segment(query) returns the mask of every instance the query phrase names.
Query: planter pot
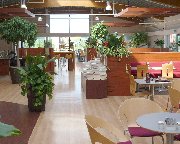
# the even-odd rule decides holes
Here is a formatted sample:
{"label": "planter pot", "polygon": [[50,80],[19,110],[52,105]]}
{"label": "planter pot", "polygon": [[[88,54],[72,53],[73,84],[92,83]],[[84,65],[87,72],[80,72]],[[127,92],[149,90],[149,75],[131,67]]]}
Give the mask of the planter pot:
{"label": "planter pot", "polygon": [[19,84],[20,82],[20,77],[17,71],[17,67],[12,67],[12,65],[9,69],[10,73],[10,77],[11,77],[12,84]]}
{"label": "planter pot", "polygon": [[35,99],[36,95],[35,94],[32,90],[31,87],[28,94],[27,93],[28,103],[28,107],[30,112],[40,112],[45,111],[46,97],[46,95],[44,95],[42,101],[42,105],[36,106],[34,106]]}
{"label": "planter pot", "polygon": [[107,70],[107,82],[108,96],[130,96],[130,85],[129,74],[127,72],[127,66],[129,63],[129,59],[125,57],[123,57],[120,59],[116,57],[107,56],[107,66],[109,70]]}
{"label": "planter pot", "polygon": [[95,48],[87,48],[87,61],[89,61],[95,58],[96,56],[97,58],[97,52]]}

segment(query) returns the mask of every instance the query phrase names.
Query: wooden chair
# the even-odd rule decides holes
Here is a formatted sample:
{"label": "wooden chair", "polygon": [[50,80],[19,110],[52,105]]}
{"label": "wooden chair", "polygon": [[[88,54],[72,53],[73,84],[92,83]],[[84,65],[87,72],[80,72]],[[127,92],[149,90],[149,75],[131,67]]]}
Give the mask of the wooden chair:
{"label": "wooden chair", "polygon": [[154,143],[154,141],[153,137],[155,136],[159,136],[163,139],[162,140],[164,144],[163,133],[156,132],[154,131],[148,130],[138,126],[136,122],[137,118],[142,115],[150,113],[159,112],[163,112],[163,109],[156,103],[155,102],[148,99],[142,98],[132,98],[124,101],[119,107],[118,112],[118,116],[122,126],[124,127],[124,132],[127,132],[127,130],[129,134],[132,138],[135,137],[152,137],[152,143]]}
{"label": "wooden chair", "polygon": [[72,58],[72,54],[66,54],[65,57],[67,59],[71,59]]}
{"label": "wooden chair", "polygon": [[150,92],[150,91],[145,90],[141,91],[137,91],[137,86],[136,88],[137,85],[134,79],[134,76],[132,75],[130,75],[130,94],[133,96],[143,97],[147,97],[148,98],[151,93]]}
{"label": "wooden chair", "polygon": [[166,64],[162,64],[162,77],[165,78],[172,79],[173,77],[173,64],[171,63],[164,63]]}
{"label": "wooden chair", "polygon": [[[170,100],[170,103],[171,107],[169,108],[171,112],[175,112],[179,110],[180,106],[179,108],[180,104],[180,91],[175,89],[172,87],[168,87],[169,96],[168,100],[168,104]],[[168,110],[168,106],[167,104],[167,108]]]}
{"label": "wooden chair", "polygon": [[[85,120],[88,130],[92,144],[95,144],[97,142],[104,144],[132,144],[130,140],[118,129],[116,128],[108,122],[94,116],[90,115],[85,115]],[[110,138],[109,134],[110,135],[114,135],[118,142],[114,142],[113,138]],[[108,132],[108,137],[107,135],[106,137],[107,134],[106,134],[102,131],[105,130],[105,132]]]}
{"label": "wooden chair", "polygon": [[144,79],[142,78],[146,77],[146,73],[148,73],[148,65],[137,65],[137,78],[140,79]]}
{"label": "wooden chair", "polygon": [[179,78],[175,79],[175,77],[172,81],[172,82],[171,86],[175,89],[180,91],[180,79]]}
{"label": "wooden chair", "polygon": [[[165,78],[171,80],[173,79],[173,64],[171,63],[164,63],[166,64],[162,64],[162,78]],[[161,88],[160,86],[158,91],[160,92],[163,91],[167,91],[168,90],[167,87],[166,87],[163,85],[161,85]]]}

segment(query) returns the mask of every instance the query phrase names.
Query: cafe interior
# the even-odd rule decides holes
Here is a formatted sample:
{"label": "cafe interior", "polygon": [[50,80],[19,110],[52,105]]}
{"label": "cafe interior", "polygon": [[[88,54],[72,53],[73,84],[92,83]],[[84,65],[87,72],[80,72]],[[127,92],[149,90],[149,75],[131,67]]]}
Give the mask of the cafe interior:
{"label": "cafe interior", "polygon": [[0,0],[0,112],[0,144],[96,144],[180,144],[180,25],[180,0]]}

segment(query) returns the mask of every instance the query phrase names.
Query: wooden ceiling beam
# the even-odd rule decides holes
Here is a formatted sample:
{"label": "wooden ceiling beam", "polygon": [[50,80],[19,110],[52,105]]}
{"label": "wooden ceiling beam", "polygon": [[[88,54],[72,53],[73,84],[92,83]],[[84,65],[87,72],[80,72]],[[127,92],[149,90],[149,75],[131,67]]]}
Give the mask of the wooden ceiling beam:
{"label": "wooden ceiling beam", "polygon": [[127,8],[119,13],[118,14],[117,16],[122,17],[149,17],[158,16],[162,16],[162,15],[166,17],[167,16],[175,15],[180,13],[180,8],[134,8],[131,7]]}
{"label": "wooden ceiling beam", "polygon": [[170,5],[178,7],[180,7],[180,1],[178,0],[151,0],[155,2],[160,2],[161,3]]}
{"label": "wooden ceiling beam", "polygon": [[0,8],[0,15],[2,15],[4,19],[5,14],[7,17],[12,17],[16,16],[23,17],[35,17],[35,15],[31,13],[31,12],[24,8]]}

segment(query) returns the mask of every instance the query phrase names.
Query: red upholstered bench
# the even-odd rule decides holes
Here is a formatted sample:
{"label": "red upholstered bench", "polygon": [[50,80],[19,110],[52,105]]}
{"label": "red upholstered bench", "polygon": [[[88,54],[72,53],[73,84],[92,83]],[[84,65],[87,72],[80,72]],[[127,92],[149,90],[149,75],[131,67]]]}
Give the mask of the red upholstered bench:
{"label": "red upholstered bench", "polygon": [[[164,61],[162,62],[146,62],[148,63],[144,62],[132,62],[131,65],[131,74],[135,76],[136,78],[137,74],[137,65],[143,65],[148,64],[149,70],[148,69],[149,73],[153,76],[151,77],[157,78],[157,77],[162,75],[161,72],[161,70],[162,64],[171,62],[169,61]],[[173,72],[173,77],[176,78],[180,78],[180,61],[172,61],[174,69]]]}
{"label": "red upholstered bench", "polygon": [[175,69],[173,71],[173,77],[176,78],[180,78],[180,61],[174,61],[172,62]]}
{"label": "red upholstered bench", "polygon": [[157,78],[157,77],[162,75],[161,72],[162,64],[166,63],[170,63],[165,61],[163,62],[149,62],[149,73],[153,76],[151,77]]}
{"label": "red upholstered bench", "polygon": [[145,65],[147,63],[145,62],[131,62],[131,73],[135,78],[137,75],[137,65]]}

